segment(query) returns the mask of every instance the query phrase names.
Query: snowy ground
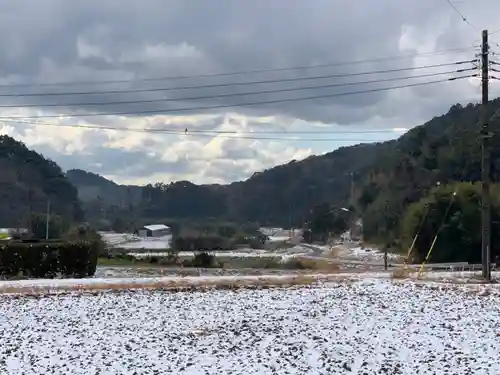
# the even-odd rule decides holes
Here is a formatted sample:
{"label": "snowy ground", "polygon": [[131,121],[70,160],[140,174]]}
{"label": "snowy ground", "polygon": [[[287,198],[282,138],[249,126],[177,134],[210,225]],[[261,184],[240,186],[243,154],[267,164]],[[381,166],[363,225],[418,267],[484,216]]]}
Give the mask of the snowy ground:
{"label": "snowy ground", "polygon": [[137,241],[127,243],[120,246],[120,248],[127,249],[139,249],[154,250],[158,250],[162,249],[163,250],[171,248],[172,235],[167,236],[151,238],[141,238]]}
{"label": "snowy ground", "polygon": [[[384,253],[377,248],[373,247],[365,247],[355,242],[339,242],[329,245],[311,245],[323,253],[323,255],[329,255],[340,259],[366,261],[383,261],[384,257]],[[388,253],[388,260],[393,261],[403,260],[400,254]]]}
{"label": "snowy ground", "polygon": [[[278,258],[282,260],[285,260],[303,255],[307,255],[308,253],[305,249],[301,249],[301,252],[292,250],[289,252],[281,252],[257,250],[241,251],[222,251],[210,252],[217,257],[224,258]],[[166,252],[145,252],[141,253],[131,252],[127,254],[136,257],[134,258],[164,257],[170,255]],[[193,257],[195,254],[195,252],[186,251],[182,251],[178,253],[180,257]]]}
{"label": "snowy ground", "polygon": [[[394,278],[392,272],[356,272],[352,270],[338,271],[334,273],[312,272],[289,272],[257,274],[226,273],[221,275],[206,273],[201,269],[190,269],[188,274],[170,273],[132,277],[128,275],[108,275],[99,277],[79,279],[35,279],[0,281],[0,294],[19,295],[53,295],[77,292],[113,291],[139,289],[171,290],[186,289],[227,289],[240,288],[273,287],[299,285],[308,285],[320,282],[357,282],[371,279],[390,280],[394,282],[424,284],[431,282],[441,287],[445,285],[459,285],[465,290],[483,290],[496,293],[500,290],[500,284],[483,285],[478,273],[468,272],[427,272],[420,276],[416,272],[409,275],[405,278]],[[495,280],[500,280],[500,272],[493,272],[492,275]],[[182,273],[182,268],[177,271]]]}
{"label": "snowy ground", "polygon": [[[128,249],[165,250],[171,247],[172,236],[170,235],[162,237],[150,238],[145,238],[137,236],[133,234],[124,234],[104,231],[100,233],[104,241],[110,246],[115,248]],[[300,238],[300,231],[296,230],[290,231],[279,228],[269,228],[264,232],[269,233],[268,243],[273,243],[286,242],[292,240],[298,241]],[[290,237],[290,233],[292,234],[292,238]]]}
{"label": "snowy ground", "polygon": [[161,250],[169,249],[171,245],[172,236],[171,235],[160,237],[143,238],[132,234],[125,234],[110,232],[100,232],[104,242],[106,242],[110,247],[117,248],[135,250],[145,249],[158,250],[163,249]]}
{"label": "snowy ground", "polygon": [[0,374],[180,374],[301,374],[458,374],[491,375],[500,373],[498,354],[500,350],[500,296],[463,292],[450,288],[442,290],[414,284],[370,279],[356,282],[309,287],[282,289],[167,293],[158,291],[38,298],[0,297]]}
{"label": "snowy ground", "polygon": [[118,266],[114,267],[98,267],[95,276],[97,278],[131,278],[152,277],[175,276],[233,276],[256,275],[272,275],[295,274],[303,274],[310,273],[310,270],[275,269],[241,268],[234,269],[222,268],[199,268],[189,267],[185,268],[153,266],[137,266],[131,267]]}
{"label": "snowy ground", "polygon": [[[384,260],[384,255],[379,249],[367,247],[356,246],[354,247],[347,247],[345,253],[341,255],[347,259],[368,260]],[[387,253],[388,260],[394,261],[395,260],[400,260],[401,256],[397,254]]]}

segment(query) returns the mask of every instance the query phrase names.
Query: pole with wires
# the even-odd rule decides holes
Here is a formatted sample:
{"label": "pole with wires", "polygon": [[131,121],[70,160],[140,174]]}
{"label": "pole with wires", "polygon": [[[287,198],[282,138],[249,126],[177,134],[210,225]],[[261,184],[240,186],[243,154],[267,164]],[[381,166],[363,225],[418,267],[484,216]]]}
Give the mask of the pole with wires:
{"label": "pole with wires", "polygon": [[452,194],[448,205],[441,223],[438,229],[424,260],[421,265],[419,272],[418,277],[421,278],[424,272],[424,268],[430,258],[430,257],[435,246],[439,235],[444,227],[445,226],[448,215],[453,204],[456,196],[456,191],[452,193]]}
{"label": "pole with wires", "polygon": [[482,36],[481,69],[482,90],[481,123],[481,145],[482,187],[481,191],[482,197],[481,217],[482,239],[481,251],[482,263],[482,275],[485,280],[491,281],[491,261],[490,257],[491,235],[490,231],[491,227],[490,187],[490,160],[489,139],[491,135],[489,131],[488,120],[488,112],[489,90],[489,65],[488,56],[489,52],[488,39],[488,31],[483,29]]}

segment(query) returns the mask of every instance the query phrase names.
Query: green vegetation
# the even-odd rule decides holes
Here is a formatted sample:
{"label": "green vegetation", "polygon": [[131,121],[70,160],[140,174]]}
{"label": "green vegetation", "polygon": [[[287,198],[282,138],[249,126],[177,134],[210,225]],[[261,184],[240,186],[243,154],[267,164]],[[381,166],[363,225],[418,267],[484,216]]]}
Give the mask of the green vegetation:
{"label": "green vegetation", "polygon": [[304,234],[304,239],[308,242],[315,240],[326,241],[330,235],[339,235],[348,229],[349,217],[351,216],[351,212],[346,212],[341,209],[333,207],[327,203],[318,205],[313,208],[305,225],[307,230]]}
{"label": "green vegetation", "polygon": [[192,257],[186,257],[176,252],[171,252],[162,257],[157,256],[137,258],[129,255],[119,254],[111,257],[99,258],[98,263],[101,266],[119,267],[123,266],[136,267],[182,267],[240,269],[262,269],[285,270],[306,270],[329,271],[337,271],[337,266],[324,260],[314,260],[298,258],[293,258],[283,262],[281,257],[241,257],[215,256],[209,252],[198,252]]}
{"label": "green vegetation", "polygon": [[[418,260],[424,259],[439,229],[441,228],[429,261],[434,262],[440,262],[467,261],[473,263],[480,263],[481,255],[481,213],[480,184],[464,183],[456,183],[433,189],[428,195],[409,207],[403,221],[402,231],[404,248],[410,249],[415,233],[419,233],[414,248],[415,254]],[[500,189],[495,185],[492,189],[492,254],[500,254]]]}
{"label": "green vegetation", "polygon": [[[47,209],[47,204],[50,199],[51,213],[65,223],[80,222],[83,218],[83,214],[77,194],[77,189],[71,184],[57,164],[30,150],[23,144],[8,136],[2,135],[0,139],[0,194],[0,227],[7,228],[28,228],[30,210],[33,218],[45,213]],[[45,238],[45,225],[43,225],[43,238]]]}
{"label": "green vegetation", "polygon": [[36,278],[61,276],[68,277],[82,277],[93,276],[96,270],[98,254],[98,250],[94,243],[85,241],[60,243],[56,242],[32,243],[27,243],[11,241],[0,245],[0,276],[5,278],[20,277],[32,277]]}

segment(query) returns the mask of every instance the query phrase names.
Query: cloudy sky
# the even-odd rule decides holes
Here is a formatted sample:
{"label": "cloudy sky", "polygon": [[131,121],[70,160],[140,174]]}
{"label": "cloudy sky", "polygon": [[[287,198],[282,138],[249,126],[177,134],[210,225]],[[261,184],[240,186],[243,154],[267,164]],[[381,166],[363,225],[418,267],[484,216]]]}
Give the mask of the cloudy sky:
{"label": "cloudy sky", "polygon": [[[1,0],[0,10],[0,132],[12,136],[57,162],[65,169],[80,168],[101,174],[121,183],[167,182],[185,179],[198,183],[221,183],[247,178],[253,173],[288,161],[330,151],[341,146],[389,139],[399,136],[401,128],[410,128],[446,111],[453,104],[479,100],[479,80],[475,78],[429,84],[424,83],[477,72],[454,73],[457,68],[473,68],[472,64],[450,65],[455,62],[473,60],[479,50],[481,29],[499,30],[499,0],[458,0],[452,3],[470,22],[464,22],[446,0],[117,0],[41,0]],[[493,52],[500,53],[500,36],[500,32],[491,35]],[[497,84],[492,82],[493,97],[497,92]]]}

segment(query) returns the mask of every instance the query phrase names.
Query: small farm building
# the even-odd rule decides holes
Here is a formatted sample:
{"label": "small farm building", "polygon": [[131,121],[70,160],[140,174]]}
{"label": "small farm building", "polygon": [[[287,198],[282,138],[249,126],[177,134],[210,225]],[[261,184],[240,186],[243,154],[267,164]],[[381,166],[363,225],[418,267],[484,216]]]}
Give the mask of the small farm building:
{"label": "small farm building", "polygon": [[141,237],[160,237],[164,236],[169,235],[171,234],[171,230],[170,227],[163,224],[154,224],[150,225],[147,225],[137,230],[137,234]]}

